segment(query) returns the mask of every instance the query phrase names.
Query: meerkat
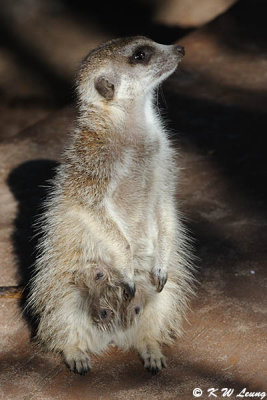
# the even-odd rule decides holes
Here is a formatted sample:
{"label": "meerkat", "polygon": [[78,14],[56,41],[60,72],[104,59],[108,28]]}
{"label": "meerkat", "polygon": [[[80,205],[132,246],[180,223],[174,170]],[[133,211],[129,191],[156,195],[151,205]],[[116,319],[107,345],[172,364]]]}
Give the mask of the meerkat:
{"label": "meerkat", "polygon": [[[92,51],[82,62],[77,78],[79,116],[68,147],[64,153],[45,206],[45,211],[40,223],[41,238],[27,305],[38,319],[37,338],[51,350],[61,352],[71,370],[85,374],[90,368],[89,352],[99,354],[113,341],[120,347],[127,348],[127,343],[138,350],[148,368],[159,370],[164,363],[159,344],[170,341],[174,331],[180,332],[180,320],[189,291],[191,278],[185,234],[175,206],[175,190],[177,175],[174,151],[170,144],[167,132],[154,105],[154,93],[159,84],[175,71],[184,54],[182,46],[158,44],[144,36],[111,40]],[[135,271],[140,270],[151,275],[154,285],[154,295],[152,305],[143,307],[139,334],[133,337],[131,327],[136,325],[133,318],[122,328],[123,313],[128,316],[135,292]],[[106,305],[115,301],[116,309],[112,318],[104,311],[97,316],[89,304],[100,304],[98,299],[105,299]],[[99,329],[101,321],[107,318],[112,320],[113,333],[108,329]],[[176,277],[175,283],[167,280],[169,268]],[[173,290],[178,290],[179,295],[171,294]],[[164,317],[165,309],[170,311]]]}

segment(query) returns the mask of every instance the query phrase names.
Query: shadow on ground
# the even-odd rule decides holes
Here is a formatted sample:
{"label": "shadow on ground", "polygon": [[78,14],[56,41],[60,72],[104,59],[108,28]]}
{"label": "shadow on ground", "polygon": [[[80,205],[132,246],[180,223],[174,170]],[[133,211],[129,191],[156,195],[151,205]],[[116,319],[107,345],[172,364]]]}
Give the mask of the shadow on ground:
{"label": "shadow on ground", "polygon": [[[42,237],[36,226],[38,219],[42,214],[43,210],[43,204],[49,190],[49,182],[55,175],[55,171],[58,164],[56,161],[48,160],[32,160],[24,163],[15,168],[9,175],[7,182],[11,191],[18,202],[18,209],[16,218],[14,222],[14,229],[12,237],[13,245],[18,267],[19,281],[21,286],[26,286],[21,301],[21,306],[23,310],[28,293],[27,285],[32,275],[32,266],[35,260],[38,241]],[[29,320],[31,319],[28,313]]]}

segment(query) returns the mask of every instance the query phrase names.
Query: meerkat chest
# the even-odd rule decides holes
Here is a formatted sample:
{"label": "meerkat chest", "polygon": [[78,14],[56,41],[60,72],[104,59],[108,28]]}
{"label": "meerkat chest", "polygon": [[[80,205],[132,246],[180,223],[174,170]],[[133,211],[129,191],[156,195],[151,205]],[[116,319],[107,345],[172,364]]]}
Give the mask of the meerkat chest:
{"label": "meerkat chest", "polygon": [[151,201],[151,196],[156,195],[160,188],[161,178],[164,174],[167,160],[160,140],[156,139],[147,143],[141,143],[140,145],[133,148],[126,149],[121,160],[118,163],[111,182],[109,193],[109,199],[117,205],[119,209],[126,210],[128,214],[146,206],[148,201]]}
{"label": "meerkat chest", "polygon": [[157,230],[155,214],[155,204],[158,202],[163,190],[163,183],[165,179],[165,172],[168,167],[168,159],[166,150],[158,138],[146,146],[144,145],[137,149],[126,151],[123,162],[116,167],[118,168],[111,183],[109,192],[105,203],[109,214],[131,242],[140,243],[142,248],[147,248],[147,253],[153,253],[153,247],[152,243],[157,235]]}

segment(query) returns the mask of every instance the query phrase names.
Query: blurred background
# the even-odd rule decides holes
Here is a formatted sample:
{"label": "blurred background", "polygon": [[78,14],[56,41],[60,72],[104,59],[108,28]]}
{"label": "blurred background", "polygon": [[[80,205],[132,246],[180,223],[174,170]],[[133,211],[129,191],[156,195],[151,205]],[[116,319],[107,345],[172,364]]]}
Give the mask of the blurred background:
{"label": "blurred background", "polygon": [[[129,2],[121,0],[96,2],[80,0],[16,0],[10,1],[0,0],[0,103],[1,111],[0,132],[1,136],[11,135],[37,121],[49,112],[73,100],[73,77],[81,59],[93,48],[102,42],[114,37],[137,34],[144,34],[161,43],[171,43],[184,37],[190,32],[210,22],[223,13],[227,13],[226,18],[219,19],[215,29],[207,40],[205,51],[208,58],[212,58],[216,47],[227,53],[229,59],[232,55],[235,65],[221,65],[219,69],[232,69],[228,78],[228,71],[212,71],[212,76],[207,77],[203,72],[207,61],[202,54],[198,55],[201,64],[195,74],[201,74],[206,86],[212,86],[216,75],[217,84],[226,88],[231,86],[237,98],[240,91],[249,102],[250,90],[255,87],[258,95],[263,95],[265,89],[257,71],[252,72],[257,59],[262,64],[265,57],[266,47],[266,33],[264,15],[264,0],[219,0],[134,0]],[[242,75],[242,64],[244,68],[251,67],[251,76],[240,84],[239,69]],[[195,43],[193,48],[187,48],[187,54],[190,58],[190,52],[203,51]],[[247,55],[247,65],[241,59]],[[186,87],[187,95],[191,95]]]}
{"label": "blurred background", "polygon": [[[266,0],[112,0],[108,1],[58,0],[0,0],[0,321],[0,349],[2,372],[0,379],[0,398],[21,399],[25,390],[29,399],[62,399],[67,391],[70,398],[80,398],[103,399],[192,399],[193,387],[233,387],[267,391],[266,383],[267,369],[266,359],[267,249],[267,162],[265,140],[267,129],[267,51]],[[197,277],[200,283],[183,339],[167,353],[170,367],[155,382],[146,375],[136,356],[112,351],[103,358],[94,360],[94,370],[88,379],[69,375],[63,364],[33,350],[30,344],[30,330],[20,316],[20,287],[28,282],[30,267],[34,259],[33,223],[44,197],[46,180],[52,177],[73,122],[75,113],[74,76],[81,60],[89,51],[104,41],[117,37],[137,34],[147,35],[156,41],[166,44],[178,42],[185,47],[186,54],[179,68],[162,86],[157,103],[160,113],[164,116],[179,154],[179,165],[182,169],[177,199],[186,218],[186,225],[193,237],[198,269]]]}
{"label": "blurred background", "polygon": [[[0,88],[1,116],[0,135],[11,135],[41,118],[49,112],[71,101],[72,95],[73,75],[83,57],[93,48],[103,41],[114,37],[137,34],[144,34],[159,42],[168,43],[176,41],[185,36],[188,32],[206,24],[225,12],[236,3],[236,0],[134,0],[129,2],[121,0],[95,2],[80,0],[14,0],[10,1],[0,0]],[[266,44],[266,33],[263,9],[265,1],[242,0],[223,22],[223,28],[213,32],[213,44],[229,47],[233,51],[254,53],[259,43]],[[234,38],[236,25],[242,27],[242,35],[238,39]],[[230,40],[226,32],[231,29]]]}

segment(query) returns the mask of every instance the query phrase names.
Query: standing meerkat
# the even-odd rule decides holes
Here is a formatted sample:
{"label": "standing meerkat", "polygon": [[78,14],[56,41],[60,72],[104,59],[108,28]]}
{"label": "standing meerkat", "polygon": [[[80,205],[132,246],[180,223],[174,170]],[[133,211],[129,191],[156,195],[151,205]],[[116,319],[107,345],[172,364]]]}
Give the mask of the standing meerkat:
{"label": "standing meerkat", "polygon": [[[162,45],[144,37],[133,37],[113,40],[102,45],[89,53],[82,63],[77,79],[79,106],[79,117],[68,148],[64,152],[62,162],[57,171],[40,225],[42,237],[31,283],[28,306],[38,318],[37,338],[51,350],[62,352],[70,369],[83,374],[90,368],[89,352],[100,354],[112,341],[122,348],[135,347],[145,362],[145,367],[158,371],[164,363],[159,344],[169,342],[174,332],[179,333],[181,316],[185,306],[191,279],[185,236],[175,205],[176,166],[167,133],[153,104],[153,95],[159,84],[174,72],[184,54],[183,47],[175,45]],[[143,295],[148,298],[150,292],[154,291],[152,306],[142,305],[144,311],[138,320],[139,331],[132,335],[136,319],[130,318],[123,326],[122,321],[132,307],[130,301],[135,293],[135,279],[140,288],[146,287],[143,277],[140,284],[134,273],[136,269],[152,277],[153,287],[147,281],[147,292]],[[173,277],[167,281],[168,269]],[[109,311],[110,304],[115,304],[114,309]]]}

